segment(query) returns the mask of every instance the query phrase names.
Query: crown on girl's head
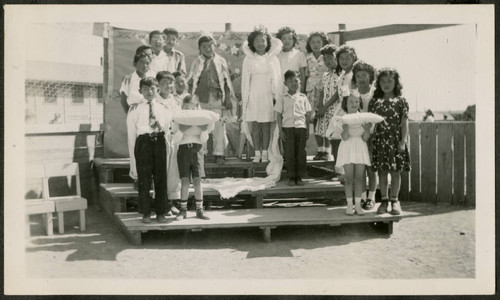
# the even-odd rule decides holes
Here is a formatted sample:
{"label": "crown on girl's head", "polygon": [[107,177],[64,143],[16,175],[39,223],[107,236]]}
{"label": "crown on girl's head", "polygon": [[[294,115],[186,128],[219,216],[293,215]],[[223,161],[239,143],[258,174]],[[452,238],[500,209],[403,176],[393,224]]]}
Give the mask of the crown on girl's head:
{"label": "crown on girl's head", "polygon": [[216,41],[211,32],[201,31],[200,33],[200,37],[198,39],[198,44],[199,46],[202,42],[211,41],[215,44],[216,44]]}
{"label": "crown on girl's head", "polygon": [[267,33],[267,29],[264,25],[260,24],[254,27],[254,31],[259,31],[265,33]]}

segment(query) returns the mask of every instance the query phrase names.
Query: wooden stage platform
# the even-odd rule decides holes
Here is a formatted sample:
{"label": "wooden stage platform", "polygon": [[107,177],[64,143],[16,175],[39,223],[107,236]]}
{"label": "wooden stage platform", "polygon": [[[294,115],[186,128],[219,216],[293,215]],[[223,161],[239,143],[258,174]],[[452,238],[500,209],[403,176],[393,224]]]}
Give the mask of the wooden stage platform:
{"label": "wooden stage platform", "polygon": [[203,220],[196,218],[194,211],[188,211],[188,218],[180,221],[174,221],[174,217],[167,217],[168,223],[157,223],[153,215],[151,224],[143,224],[141,221],[142,215],[136,212],[120,213],[115,213],[115,221],[119,224],[120,228],[133,245],[141,245],[142,241],[142,233],[152,230],[158,230],[162,231],[169,230],[201,231],[205,229],[253,227],[258,228],[262,231],[264,242],[271,242],[271,230],[280,226],[299,226],[322,225],[339,226],[343,224],[356,223],[375,223],[386,228],[388,235],[392,234],[393,228],[393,222],[397,222],[406,217],[416,214],[404,211],[402,215],[394,216],[388,213],[380,215],[376,214],[376,207],[368,212],[363,216],[349,216],[345,214],[345,206],[340,207],[311,207],[248,209],[208,211],[207,214],[211,220]]}
{"label": "wooden stage platform", "polygon": [[[225,164],[218,164],[211,162],[205,162],[204,166],[207,177],[212,178],[214,173],[229,172],[233,171],[236,172],[242,172],[243,177],[247,178],[249,177],[253,177],[259,172],[264,174],[267,163],[253,163],[249,160],[232,157],[230,158],[226,158]],[[129,170],[130,161],[129,158],[95,158],[93,162],[98,174],[98,181],[101,183],[111,183],[115,182],[114,177],[115,170]],[[331,169],[333,172],[334,161],[316,161],[312,160],[312,156],[308,156],[307,165],[310,166],[325,169]]]}
{"label": "wooden stage platform", "polygon": [[[305,186],[288,186],[286,178],[277,183],[275,186],[268,189],[256,191],[243,191],[238,194],[238,197],[244,199],[247,208],[263,208],[263,203],[264,199],[273,198],[273,199],[282,198],[296,198],[301,197],[311,199],[342,199],[344,194],[344,188],[339,181],[312,179],[304,179]],[[134,190],[132,183],[100,183],[99,197],[100,205],[108,214],[112,215],[117,212],[127,212],[127,201],[138,197],[138,191]],[[219,193],[213,189],[205,188],[203,190],[204,198],[215,198],[220,199]],[[190,187],[190,195],[194,195],[194,190]]]}

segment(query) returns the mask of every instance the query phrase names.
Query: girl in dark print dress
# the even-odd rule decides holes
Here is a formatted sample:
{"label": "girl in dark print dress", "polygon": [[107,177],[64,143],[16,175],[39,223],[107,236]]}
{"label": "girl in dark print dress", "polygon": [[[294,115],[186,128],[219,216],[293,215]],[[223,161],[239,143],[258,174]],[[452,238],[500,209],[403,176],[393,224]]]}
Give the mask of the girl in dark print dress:
{"label": "girl in dark print dress", "polygon": [[378,215],[388,212],[388,174],[391,174],[391,192],[390,199],[392,208],[390,212],[394,215],[401,215],[401,208],[398,199],[401,181],[400,172],[410,170],[410,163],[407,145],[408,121],[408,105],[405,99],[401,95],[402,86],[400,82],[400,76],[396,69],[389,68],[382,68],[377,73],[376,85],[373,98],[369,103],[369,112],[375,113],[385,118],[385,121],[377,124],[372,139],[373,147],[372,167],[374,171],[378,171],[382,201],[377,210]]}

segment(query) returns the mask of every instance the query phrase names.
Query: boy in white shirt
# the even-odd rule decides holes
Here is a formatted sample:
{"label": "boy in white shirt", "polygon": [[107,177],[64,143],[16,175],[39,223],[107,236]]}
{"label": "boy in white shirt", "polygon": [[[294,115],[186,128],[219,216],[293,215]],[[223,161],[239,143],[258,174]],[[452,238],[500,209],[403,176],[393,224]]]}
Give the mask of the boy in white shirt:
{"label": "boy in white shirt", "polygon": [[174,93],[174,84],[175,78],[170,72],[166,71],[160,71],[156,76],[157,81],[158,79],[159,85],[159,90],[160,94],[158,98],[159,102],[172,112],[176,111],[181,109],[181,107],[174,96],[173,91]]}
{"label": "boy in white shirt", "polygon": [[149,69],[151,58],[148,54],[142,52],[134,55],[133,64],[135,68],[135,71],[125,76],[120,87],[121,101],[122,106],[126,114],[129,110],[129,107],[133,104],[142,102],[144,97],[140,92],[140,83],[141,79],[148,77],[154,77],[156,74]]}
{"label": "boy in white shirt", "polygon": [[189,95],[188,90],[188,85],[186,77],[182,72],[174,72],[173,75],[175,78],[174,84],[175,90],[174,96],[176,100],[182,108],[183,99],[187,96]]}
{"label": "boy in white shirt", "polygon": [[[214,129],[213,124],[209,125],[193,126],[179,124],[172,122],[172,134],[178,131],[182,132],[182,139],[178,144],[177,160],[180,179],[181,177],[181,198],[180,202],[181,208],[175,219],[176,221],[187,218],[187,205],[190,182],[190,177],[192,176],[195,193],[196,209],[196,217],[205,220],[210,218],[204,213],[203,206],[203,193],[201,185],[199,152],[202,148],[202,144],[208,140],[208,133]],[[195,97],[186,96],[183,102],[182,110],[196,110],[200,109],[200,105]]]}
{"label": "boy in white shirt", "polygon": [[149,42],[153,51],[152,55],[152,59],[150,67],[153,72],[157,73],[163,71],[167,71],[168,67],[168,58],[166,54],[163,49],[166,43],[165,36],[162,31],[156,30],[149,33]]}
{"label": "boy in white shirt", "polygon": [[289,185],[304,185],[302,179],[306,172],[306,142],[308,137],[307,126],[310,117],[311,107],[306,95],[299,92],[300,86],[299,72],[288,70],[284,76],[286,85],[288,89],[288,93],[278,99],[274,108],[277,114],[277,118],[280,134],[280,138],[283,142],[285,151],[286,163],[287,172],[289,176]]}
{"label": "boy in white shirt", "polygon": [[179,39],[179,35],[178,31],[174,28],[167,28],[162,31],[165,37],[165,45],[163,49],[166,54],[167,58],[167,66],[166,70],[172,73],[176,72],[180,72],[187,75],[186,68],[185,57],[183,53],[173,48],[178,44]]}
{"label": "boy in white shirt", "polygon": [[166,190],[166,165],[167,149],[168,137],[164,137],[169,134],[169,128],[172,118],[172,114],[156,101],[158,87],[158,83],[156,79],[152,77],[141,79],[139,84],[140,92],[143,96],[140,102],[135,103],[131,105],[127,116],[128,144],[130,156],[130,175],[134,180],[138,179],[138,186],[140,211],[143,215],[142,223],[151,223],[151,209],[150,205],[151,199],[150,193],[151,181],[154,180],[155,194],[155,204],[156,218],[159,223],[164,223],[167,221],[165,217],[165,204],[167,199]]}

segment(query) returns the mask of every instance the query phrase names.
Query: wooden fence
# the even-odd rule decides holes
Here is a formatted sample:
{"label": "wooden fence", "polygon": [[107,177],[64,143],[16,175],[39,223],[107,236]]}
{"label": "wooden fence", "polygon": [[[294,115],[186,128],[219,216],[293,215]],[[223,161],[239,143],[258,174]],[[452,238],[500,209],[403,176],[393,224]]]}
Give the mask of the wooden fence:
{"label": "wooden fence", "polygon": [[475,122],[438,122],[434,123],[416,122],[409,122],[409,145],[411,165],[411,172],[402,172],[401,188],[399,198],[403,200],[428,202],[438,204],[446,204],[475,206]]}

